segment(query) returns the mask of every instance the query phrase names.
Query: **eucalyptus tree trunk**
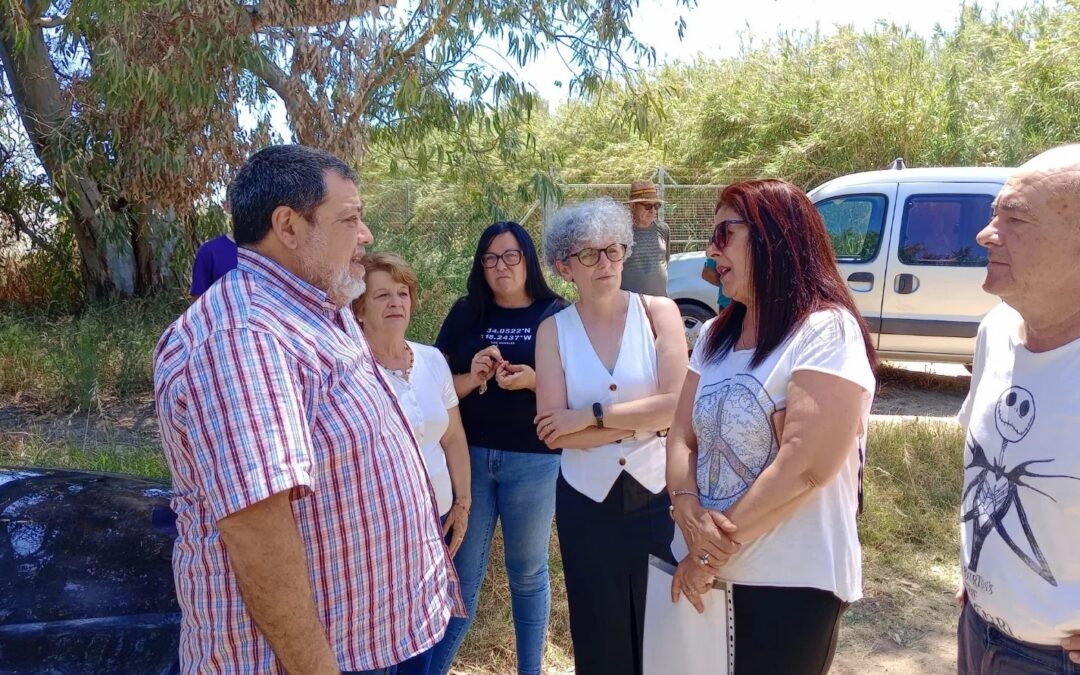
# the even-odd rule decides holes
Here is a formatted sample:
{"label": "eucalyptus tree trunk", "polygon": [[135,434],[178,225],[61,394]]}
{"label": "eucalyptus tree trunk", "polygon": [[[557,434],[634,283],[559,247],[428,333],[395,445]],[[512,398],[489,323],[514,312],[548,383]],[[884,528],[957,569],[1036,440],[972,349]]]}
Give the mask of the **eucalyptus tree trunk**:
{"label": "eucalyptus tree trunk", "polygon": [[20,118],[57,195],[64,205],[79,252],[81,272],[87,299],[98,299],[117,294],[131,295],[137,291],[135,255],[130,238],[121,233],[107,233],[102,216],[106,208],[97,182],[91,177],[86,160],[79,161],[76,156],[86,147],[70,103],[56,77],[42,30],[36,26],[20,31],[17,3],[0,3],[0,54]]}

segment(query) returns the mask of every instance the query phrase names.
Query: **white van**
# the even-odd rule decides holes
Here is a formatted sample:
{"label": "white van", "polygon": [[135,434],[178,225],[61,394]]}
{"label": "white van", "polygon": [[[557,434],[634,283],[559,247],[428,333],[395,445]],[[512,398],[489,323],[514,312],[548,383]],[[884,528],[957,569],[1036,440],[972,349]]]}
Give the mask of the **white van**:
{"label": "white van", "polygon": [[[987,262],[986,250],[975,242],[975,235],[990,221],[992,201],[1014,168],[955,168],[895,169],[858,173],[831,180],[807,193],[823,216],[836,251],[838,267],[871,330],[881,357],[887,359],[971,363],[978,323],[999,300],[981,289]],[[679,304],[690,341],[695,339],[702,322],[715,315],[717,289],[701,279],[704,252],[672,255],[669,271],[669,296]]]}

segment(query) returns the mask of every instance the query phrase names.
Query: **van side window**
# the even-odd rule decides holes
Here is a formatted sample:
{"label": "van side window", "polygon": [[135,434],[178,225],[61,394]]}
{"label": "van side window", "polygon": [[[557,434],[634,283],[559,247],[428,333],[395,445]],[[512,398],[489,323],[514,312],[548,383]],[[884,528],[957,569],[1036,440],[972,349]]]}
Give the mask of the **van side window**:
{"label": "van side window", "polygon": [[888,203],[887,196],[879,194],[849,195],[823,200],[816,205],[824,220],[838,261],[852,263],[862,263],[872,261],[877,255],[882,237]]}
{"label": "van side window", "polygon": [[986,249],[977,244],[975,236],[991,219],[992,196],[986,195],[971,195],[950,194],[946,195],[918,195],[910,197],[905,201],[898,255],[901,262],[910,265],[986,266],[987,262]]}

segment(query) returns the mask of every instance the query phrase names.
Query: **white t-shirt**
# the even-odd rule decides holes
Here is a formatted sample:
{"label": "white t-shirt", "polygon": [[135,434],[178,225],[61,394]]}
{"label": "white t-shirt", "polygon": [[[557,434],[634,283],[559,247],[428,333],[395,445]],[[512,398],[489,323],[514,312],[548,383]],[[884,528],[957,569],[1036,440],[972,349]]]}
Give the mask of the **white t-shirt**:
{"label": "white t-shirt", "polygon": [[[698,445],[697,483],[703,507],[716,510],[729,510],[778,455],[787,403],[787,391],[792,374],[799,370],[812,370],[831,374],[854,382],[864,389],[861,435],[851,437],[846,460],[838,474],[827,484],[817,489],[797,511],[770,531],[744,546],[722,569],[723,579],[737,584],[816,588],[830,591],[848,603],[862,597],[861,551],[856,523],[868,420],[876,383],[866,352],[859,324],[846,310],[816,311],[758,367],[750,367],[753,350],[732,351],[718,360],[706,361],[704,355],[705,340],[713,321],[706,322],[690,362],[690,370],[700,375],[693,412],[693,426]],[[679,542],[672,548],[678,558],[685,554],[685,543]]]}
{"label": "white t-shirt", "polygon": [[453,492],[444,450],[440,442],[449,425],[449,410],[458,405],[458,399],[454,389],[452,375],[444,356],[434,347],[407,341],[414,354],[413,368],[409,380],[403,379],[398,372],[382,368],[396,393],[399,402],[414,432],[433,486],[440,515],[446,515],[453,503]]}
{"label": "white t-shirt", "polygon": [[957,418],[966,429],[964,489],[961,510],[962,570],[969,602],[983,618],[1014,638],[1032,643],[1057,646],[1069,631],[1080,630],[1080,383],[1080,339],[1048,352],[1032,353],[1020,341],[1021,316],[1012,308],[1001,303],[984,318],[978,333],[971,388]]}

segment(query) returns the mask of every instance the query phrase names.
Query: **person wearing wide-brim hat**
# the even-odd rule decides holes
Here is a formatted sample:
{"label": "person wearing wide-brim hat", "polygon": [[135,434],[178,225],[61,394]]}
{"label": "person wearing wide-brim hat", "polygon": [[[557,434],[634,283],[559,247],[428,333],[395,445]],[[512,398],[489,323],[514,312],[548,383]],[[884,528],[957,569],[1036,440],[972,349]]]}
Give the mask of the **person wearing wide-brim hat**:
{"label": "person wearing wide-brim hat", "polygon": [[634,230],[634,244],[624,264],[622,288],[629,291],[656,296],[667,296],[668,263],[669,257],[670,228],[657,218],[660,208],[664,202],[660,198],[656,185],[649,181],[636,181],[631,184],[628,202],[633,220]]}

